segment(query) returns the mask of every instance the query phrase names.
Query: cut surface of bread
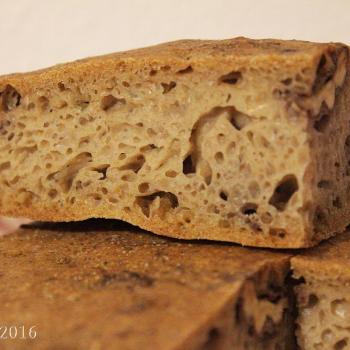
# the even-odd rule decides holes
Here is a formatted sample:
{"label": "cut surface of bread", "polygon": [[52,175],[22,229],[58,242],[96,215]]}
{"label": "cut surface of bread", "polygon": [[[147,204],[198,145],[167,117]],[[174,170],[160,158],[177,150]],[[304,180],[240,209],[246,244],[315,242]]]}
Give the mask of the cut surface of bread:
{"label": "cut surface of bread", "polygon": [[93,217],[122,219],[158,234],[188,239],[207,239],[237,242],[245,245],[275,247],[308,247],[344,229],[350,220],[349,190],[350,94],[349,52],[343,44],[319,44],[297,41],[235,39],[215,41],[185,40],[137,50],[82,60],[27,74],[17,74],[0,77],[0,165],[1,215],[22,216],[45,221],[74,221]]}
{"label": "cut surface of bread", "polygon": [[36,338],[1,340],[1,349],[131,349],[223,350],[230,349],[293,349],[294,340],[288,279],[289,255],[219,244],[180,242],[151,235],[124,224],[112,224],[101,231],[101,225],[89,221],[77,224],[33,226],[0,238],[0,320],[2,326],[24,326],[26,330],[35,325]]}
{"label": "cut surface of bread", "polygon": [[350,235],[350,231],[346,233],[321,244],[320,246],[293,258],[292,259],[293,276],[301,281],[295,289],[297,298],[297,305],[299,314],[297,321],[297,339],[301,350],[315,349],[316,350],[344,350],[350,348]]}

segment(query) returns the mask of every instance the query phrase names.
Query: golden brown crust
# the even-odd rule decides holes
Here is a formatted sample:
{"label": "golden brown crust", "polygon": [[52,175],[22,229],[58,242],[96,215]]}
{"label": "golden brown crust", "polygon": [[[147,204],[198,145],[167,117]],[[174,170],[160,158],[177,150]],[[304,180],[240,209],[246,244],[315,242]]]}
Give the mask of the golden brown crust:
{"label": "golden brown crust", "polygon": [[347,268],[350,262],[350,238],[349,231],[344,233],[325,242],[323,242],[318,246],[304,252],[292,258],[292,265],[296,275],[302,276],[304,275],[312,279],[324,281],[330,283],[342,283],[350,280],[350,270]]}
{"label": "golden brown crust", "polygon": [[218,64],[234,66],[236,65],[243,66],[253,59],[257,69],[261,60],[265,66],[268,60],[270,65],[286,62],[292,66],[307,61],[311,64],[317,61],[322,53],[332,48],[344,47],[344,44],[316,43],[293,40],[288,41],[271,39],[253,40],[242,37],[232,39],[222,40],[181,40],[157,45],[150,47],[78,60],[74,62],[59,65],[29,73],[18,73],[0,77],[0,91],[7,83],[15,86],[21,93],[25,94],[39,87],[52,85],[68,77],[78,80],[89,76],[98,77],[107,72],[129,70],[141,70],[146,66],[159,66],[165,62],[169,65],[181,66],[190,62],[195,65],[197,69],[214,67]]}
{"label": "golden brown crust", "polygon": [[[38,337],[32,340],[9,340],[1,343],[3,349],[70,349],[198,349],[214,339],[206,338],[208,334],[218,333],[222,349],[232,348],[232,342],[237,341],[247,330],[244,322],[253,322],[244,318],[245,311],[254,300],[257,315],[249,317],[260,319],[266,310],[274,310],[271,316],[274,322],[278,322],[276,332],[266,337],[258,334],[264,331],[263,323],[256,321],[257,333],[250,331],[251,345],[258,341],[258,349],[272,349],[272,339],[277,340],[287,348],[291,344],[291,320],[281,320],[283,308],[287,308],[284,280],[288,271],[289,255],[243,248],[230,245],[183,242],[156,237],[117,221],[88,221],[76,224],[46,224],[24,229],[0,239],[0,283],[1,325],[25,325],[26,329],[35,324]],[[237,304],[238,299],[249,295],[248,305]],[[240,311],[239,316],[234,314],[239,305]],[[234,323],[236,318],[241,318],[238,324]],[[244,345],[238,343],[237,349]]]}
{"label": "golden brown crust", "polygon": [[194,227],[190,230],[183,230],[174,217],[173,223],[165,222],[161,217],[155,217],[149,220],[135,211],[124,212],[117,216],[115,212],[109,207],[102,204],[98,208],[80,203],[68,210],[57,207],[51,205],[47,206],[43,203],[40,207],[32,206],[18,208],[14,207],[8,210],[1,208],[2,215],[12,217],[27,217],[36,220],[42,221],[65,222],[85,220],[91,218],[104,218],[108,219],[115,218],[128,222],[150,232],[160,235],[187,240],[205,239],[212,240],[234,242],[240,242],[242,246],[276,248],[295,248],[312,246],[317,242],[311,242],[296,233],[287,242],[284,237],[274,236],[268,238],[262,235],[258,235],[253,231],[236,231],[229,228],[225,229],[219,227],[213,222],[203,222],[203,225]]}

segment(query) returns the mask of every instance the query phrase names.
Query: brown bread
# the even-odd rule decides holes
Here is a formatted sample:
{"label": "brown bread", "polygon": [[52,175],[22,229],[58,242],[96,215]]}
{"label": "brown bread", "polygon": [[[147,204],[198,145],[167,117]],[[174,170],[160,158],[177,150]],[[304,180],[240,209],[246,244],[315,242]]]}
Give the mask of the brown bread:
{"label": "brown bread", "polygon": [[350,220],[349,189],[350,82],[348,48],[341,44],[320,44],[298,41],[235,39],[220,41],[185,40],[127,52],[82,60],[31,73],[0,76],[0,166],[1,214],[12,216],[21,216],[50,221],[69,221],[97,217],[122,219],[155,233],[188,239],[202,238],[238,242],[245,245],[273,247],[304,247],[311,246],[343,229]]}

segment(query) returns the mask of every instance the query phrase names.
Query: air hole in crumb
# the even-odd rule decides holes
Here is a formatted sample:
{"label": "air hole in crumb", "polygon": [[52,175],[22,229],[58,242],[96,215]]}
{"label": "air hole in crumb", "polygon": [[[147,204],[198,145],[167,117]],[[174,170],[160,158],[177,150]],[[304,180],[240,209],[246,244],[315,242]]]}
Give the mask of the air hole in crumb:
{"label": "air hole in crumb", "polygon": [[126,164],[118,168],[120,170],[131,170],[136,173],[138,173],[141,169],[143,166],[145,162],[145,157],[142,155],[138,155],[133,157],[132,157]]}
{"label": "air hole in crumb", "polygon": [[20,177],[19,176],[15,176],[10,182],[12,185],[16,184],[20,179]]}
{"label": "air hole in crumb", "polygon": [[59,82],[58,85],[58,87],[61,92],[66,90],[66,88],[63,82]]}
{"label": "air hole in crumb", "polygon": [[270,235],[278,237],[282,239],[285,238],[286,234],[286,231],[284,229],[278,228],[271,228],[270,227],[269,232]]}
{"label": "air hole in crumb", "polygon": [[88,120],[84,117],[80,117],[79,120],[79,124],[83,126],[87,124],[88,122]]}
{"label": "air hole in crumb", "polygon": [[103,187],[102,186],[101,191],[104,195],[108,194],[108,192],[107,188]]}
{"label": "air hole in crumb", "polygon": [[147,128],[146,132],[147,131],[148,136],[153,137],[157,135],[158,134],[154,131],[155,130],[151,128]]}
{"label": "air hole in crumb", "polygon": [[40,96],[38,99],[39,105],[42,111],[46,111],[49,107],[49,99],[45,96]]}
{"label": "air hole in crumb", "polygon": [[206,340],[205,342],[201,348],[201,350],[212,350],[219,349],[220,344],[221,340],[220,333],[218,329],[216,328],[212,328],[208,331]]}
{"label": "air hole in crumb", "polygon": [[238,130],[240,130],[246,126],[251,122],[251,118],[249,116],[242,113],[235,111],[231,116],[230,121],[232,125],[232,126]]}
{"label": "air hole in crumb", "polygon": [[117,103],[124,104],[126,103],[126,100],[123,98],[116,98],[115,96],[111,95],[107,95],[101,98],[101,108],[105,111],[109,110],[111,108],[117,104]]}
{"label": "air hole in crumb", "polygon": [[333,315],[342,318],[340,319],[344,319],[347,318],[349,313],[349,309],[347,305],[347,301],[344,299],[336,299],[331,302],[331,310]]}
{"label": "air hole in crumb", "polygon": [[58,193],[58,191],[54,189],[50,189],[52,190],[49,190],[48,194],[50,198],[54,199],[56,197]]}
{"label": "air hole in crumb", "polygon": [[0,164],[0,172],[8,169],[12,166],[11,165],[10,161],[6,161],[6,162]]}
{"label": "air hole in crumb", "polygon": [[14,87],[10,85],[6,85],[5,89],[0,93],[1,104],[0,106],[2,110],[6,112],[11,110],[19,106],[21,100],[21,96],[18,92]]}
{"label": "air hole in crumb", "polygon": [[193,72],[193,69],[191,65],[190,65],[185,68],[177,71],[177,74],[185,74]]}
{"label": "air hole in crumb", "polygon": [[293,175],[286,175],[279,183],[275,189],[274,192],[269,201],[269,204],[275,207],[277,210],[282,211],[284,210],[288,202],[292,196],[298,189],[298,183],[296,177]]}
{"label": "air hole in crumb", "polygon": [[31,110],[35,108],[35,104],[32,102],[30,102],[27,107],[28,110]]}
{"label": "air hole in crumb", "polygon": [[165,174],[168,178],[169,177],[173,178],[177,176],[177,172],[173,170],[169,170],[165,172]]}
{"label": "air hole in crumb", "polygon": [[273,219],[271,214],[268,212],[266,212],[262,214],[261,217],[261,221],[266,224],[270,224],[271,223]]}
{"label": "air hole in crumb", "polygon": [[96,193],[93,193],[89,195],[96,201],[100,201],[102,200],[102,196],[100,194]]}
{"label": "air hole in crumb", "polygon": [[140,193],[144,193],[149,191],[149,184],[147,183],[141,183],[138,187],[138,189]]}
{"label": "air hole in crumb", "polygon": [[220,164],[223,163],[224,160],[224,156],[222,152],[218,152],[215,154],[215,158],[216,162]]}
{"label": "air hole in crumb", "polygon": [[93,171],[95,171],[101,174],[103,176],[98,180],[102,180],[106,179],[107,175],[106,176],[107,170],[110,166],[110,164],[100,164],[102,165],[95,166],[90,169]]}
{"label": "air hole in crumb", "polygon": [[165,94],[169,92],[176,87],[176,82],[172,81],[168,83],[161,83],[161,84],[163,88],[163,94]]}
{"label": "air hole in crumb", "polygon": [[149,218],[151,213],[151,206],[153,202],[159,198],[159,207],[155,209],[155,214],[158,214],[162,219],[166,213],[170,210],[176,208],[179,204],[176,195],[170,192],[159,191],[147,196],[136,196],[135,204],[139,206],[144,215]]}
{"label": "air hole in crumb", "polygon": [[247,137],[250,142],[253,142],[254,137],[254,133],[253,132],[249,130],[247,133]]}
{"label": "air hole in crumb", "polygon": [[251,215],[256,214],[258,206],[254,203],[247,203],[242,206],[241,211],[244,215]]}
{"label": "air hole in crumb", "polygon": [[194,161],[193,163],[191,155],[189,155],[184,159],[183,164],[183,173],[186,174],[195,173],[196,169],[195,168]]}
{"label": "air hole in crumb", "polygon": [[346,338],[343,339],[337,342],[334,346],[334,350],[343,350],[347,347],[348,343],[348,339]]}
{"label": "air hole in crumb", "polygon": [[153,76],[157,74],[157,70],[155,69],[151,69],[149,73],[150,76]]}
{"label": "air hole in crumb", "polygon": [[336,70],[336,66],[332,59],[331,59],[329,55],[322,55],[319,61],[319,63],[317,68],[315,81],[314,81],[312,89],[313,89],[313,93],[317,93],[333,76]]}
{"label": "air hole in crumb", "polygon": [[219,194],[220,198],[224,200],[225,201],[229,200],[228,199],[228,196],[226,192],[225,191],[221,191]]}
{"label": "air hole in crumb", "polygon": [[217,136],[217,139],[219,143],[223,144],[225,141],[225,134],[221,133],[220,132]]}
{"label": "air hole in crumb", "polygon": [[350,147],[350,136],[349,134],[346,138],[345,142],[345,146]]}
{"label": "air hole in crumb", "polygon": [[328,125],[330,120],[330,116],[327,114],[322,114],[320,118],[314,122],[314,127],[317,131],[322,133],[323,132],[325,131]]}
{"label": "air hole in crumb", "polygon": [[121,180],[129,182],[132,182],[136,180],[136,176],[134,172],[129,173],[131,172],[128,173],[121,176]]}
{"label": "air hole in crumb", "polygon": [[48,180],[52,180],[52,179],[56,180],[61,187],[63,192],[67,193],[70,189],[75,178],[79,171],[83,168],[90,162],[92,161],[92,157],[91,153],[84,152],[79,154],[65,164],[61,170],[52,174],[49,174],[47,178]]}
{"label": "air hole in crumb", "polygon": [[292,78],[287,78],[281,81],[284,85],[289,86],[292,82],[293,81]]}
{"label": "air hole in crumb", "polygon": [[237,71],[233,71],[220,77],[219,80],[220,83],[224,83],[233,85],[237,83],[242,79],[242,75],[241,72]]}

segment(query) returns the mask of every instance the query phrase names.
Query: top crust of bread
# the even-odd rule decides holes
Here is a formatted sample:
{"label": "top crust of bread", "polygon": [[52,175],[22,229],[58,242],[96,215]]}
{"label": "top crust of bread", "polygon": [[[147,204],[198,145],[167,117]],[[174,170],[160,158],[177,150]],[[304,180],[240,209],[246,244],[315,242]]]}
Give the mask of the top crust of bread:
{"label": "top crust of bread", "polygon": [[218,63],[222,65],[228,64],[231,68],[235,66],[243,66],[253,61],[256,67],[282,63],[292,69],[294,65],[298,68],[303,61],[308,66],[316,62],[322,53],[332,48],[338,48],[345,45],[338,43],[314,43],[305,41],[293,40],[288,41],[271,39],[254,40],[242,37],[220,40],[181,40],[138,49],[82,59],[69,63],[59,64],[49,68],[39,70],[29,73],[18,73],[0,76],[0,90],[7,84],[15,85],[22,93],[28,93],[37,87],[59,81],[68,76],[78,79],[82,79],[89,75],[98,77],[105,72],[118,70],[123,71],[127,65],[129,70],[131,65],[136,70],[143,69],[145,65],[161,65],[164,61],[168,64],[182,65],[191,60],[191,64],[195,64],[197,69],[204,68],[216,67]]}

